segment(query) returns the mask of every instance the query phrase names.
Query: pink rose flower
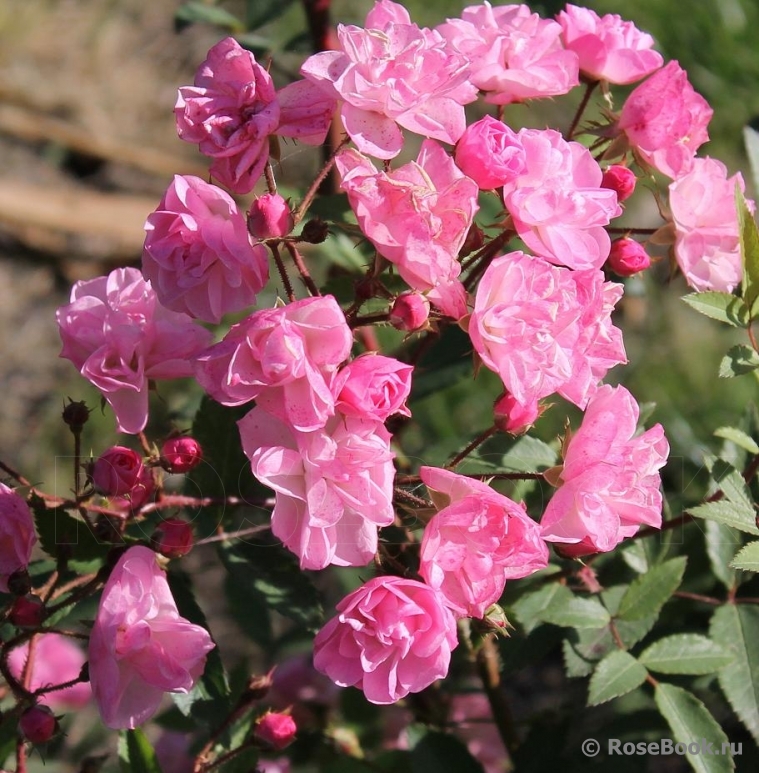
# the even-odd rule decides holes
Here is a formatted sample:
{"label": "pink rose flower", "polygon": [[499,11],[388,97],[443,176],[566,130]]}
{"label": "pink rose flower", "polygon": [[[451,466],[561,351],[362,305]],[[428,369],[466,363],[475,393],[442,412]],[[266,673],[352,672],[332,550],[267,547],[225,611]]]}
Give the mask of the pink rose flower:
{"label": "pink rose flower", "polygon": [[111,507],[129,512],[135,512],[150,501],[155,491],[155,482],[152,468],[144,465],[140,468],[137,476],[136,481],[130,489],[122,495],[114,496],[110,499]]}
{"label": "pink rose flower", "polygon": [[[31,691],[72,681],[78,677],[86,660],[84,652],[71,638],[55,633],[35,634],[34,657],[31,666],[31,676],[29,686]],[[57,690],[42,694],[39,699],[40,703],[56,711],[76,710],[87,704],[92,695],[89,682],[84,681],[61,690]],[[21,677],[29,652],[28,642],[10,651],[8,662],[11,672],[17,679]]]}
{"label": "pink rose flower", "polygon": [[696,150],[709,139],[707,127],[713,113],[706,100],[695,91],[688,80],[686,73],[676,61],[672,61],[634,89],[623,106],[618,124],[619,130],[625,133],[630,144],[643,160],[670,178],[679,178],[691,169]]}
{"label": "pink rose flower", "polygon": [[557,19],[562,28],[562,37],[565,47],[578,55],[580,72],[592,80],[603,80],[615,84],[629,84],[639,80],[661,67],[663,63],[663,57],[651,49],[655,42],[650,35],[637,29],[633,23],[622,20],[618,14],[606,14],[600,17],[592,10],[568,4],[565,11],[558,12]]}
{"label": "pink rose flower", "polygon": [[468,479],[457,485],[462,490],[472,490],[468,495],[452,497],[451,503],[438,511],[425,527],[420,554],[420,574],[431,587],[440,590],[448,607],[459,617],[465,616],[482,618],[489,607],[498,601],[503,592],[507,579],[522,578],[546,566],[548,561],[548,549],[539,535],[539,526],[527,515],[524,505],[516,503],[486,486],[470,486]]}
{"label": "pink rose flower", "polygon": [[463,133],[466,123],[463,105],[476,100],[477,91],[467,80],[465,59],[450,47],[438,32],[412,24],[406,8],[389,0],[378,0],[367,16],[364,29],[354,26],[338,25],[337,34],[340,50],[319,52],[306,60],[300,70],[305,78],[322,88],[330,96],[343,101],[341,116],[344,128],[361,152],[382,159],[394,158],[404,145],[401,127],[430,138],[454,144]]}
{"label": "pink rose flower", "polygon": [[621,285],[604,281],[602,271],[574,271],[552,266],[539,258],[534,258],[517,251],[495,259],[484,273],[479,285],[469,325],[469,331],[475,350],[487,367],[499,374],[506,388],[521,406],[528,406],[555,392],[582,408],[596,391],[599,382],[612,366],[626,362],[621,330],[612,325],[611,314],[623,291]]}
{"label": "pink rose flower", "polygon": [[294,219],[288,202],[279,194],[267,193],[255,199],[251,205],[248,215],[247,222],[248,230],[255,238],[260,239],[278,238],[283,237],[290,233],[294,225]]}
{"label": "pink rose flower", "polygon": [[455,159],[457,166],[482,189],[492,189],[506,184],[524,172],[526,165],[525,152],[517,134],[504,123],[489,116],[485,117],[467,127],[456,146]]}
{"label": "pink rose flower", "polygon": [[158,566],[155,552],[143,546],[133,546],[123,554],[114,568],[103,591],[89,643],[89,669],[91,685],[103,722],[112,729],[133,729],[148,720],[158,709],[165,692],[188,693],[203,672],[207,653],[215,646],[208,632],[180,616],[164,573]]}
{"label": "pink rose flower", "polygon": [[303,299],[283,306],[256,312],[233,327],[221,342],[207,349],[196,358],[196,377],[205,390],[217,401],[225,405],[240,405],[255,399],[260,406],[297,429],[305,431],[321,428],[334,412],[332,381],[339,365],[348,357],[352,343],[352,335],[341,309],[332,295]]}
{"label": "pink rose flower", "polygon": [[622,212],[615,191],[602,186],[603,172],[586,147],[576,142],[566,142],[557,131],[524,129],[517,134],[525,152],[525,171],[505,184],[503,189],[505,205],[512,217],[518,234],[532,251],[553,263],[576,269],[600,268],[608,256],[611,242],[605,227]]}
{"label": "pink rose flower", "polygon": [[413,366],[401,362],[393,358],[377,354],[364,354],[346,365],[337,375],[334,387],[337,408],[343,415],[383,422],[393,414],[399,413],[405,416],[412,415],[404,403],[410,394]]}
{"label": "pink rose flower", "polygon": [[610,551],[624,539],[636,533],[641,525],[660,528],[662,503],[659,471],[666,463],[669,447],[660,424],[636,436],[639,408],[631,394],[623,386],[613,387],[603,384],[589,403],[581,426],[572,436],[566,451],[560,486],[551,499],[541,521],[541,535],[546,541],[560,543],[563,554],[577,556]]}
{"label": "pink rose flower", "polygon": [[91,476],[96,489],[105,496],[117,496],[127,494],[140,480],[143,470],[143,464],[142,457],[132,449],[120,446],[114,446],[107,449],[92,465]]}
{"label": "pink rose flower", "polygon": [[370,160],[353,149],[338,153],[336,164],[342,180],[341,186],[345,191],[362,230],[381,255],[397,266],[402,279],[412,288],[427,293],[429,299],[445,313],[458,319],[466,314],[466,293],[458,278],[461,268],[457,258],[478,208],[476,183],[462,173],[440,145],[426,139],[416,160],[389,172],[378,172]]}
{"label": "pink rose flower", "polygon": [[257,293],[262,290],[268,279],[268,253],[263,245],[251,244],[245,220],[233,199],[221,189],[196,177],[176,175],[157,208],[147,219],[142,265],[144,277],[150,281],[160,302],[166,307],[204,321],[218,324],[225,314],[239,311],[255,303]]}
{"label": "pink rose flower", "polygon": [[12,489],[0,482],[0,591],[8,593],[8,579],[14,573],[27,567],[31,556],[32,549],[37,540],[32,514],[25,500]]}
{"label": "pink rose flower", "polygon": [[423,329],[426,325],[429,317],[430,304],[426,297],[419,293],[413,292],[406,292],[395,298],[389,313],[389,321],[396,329],[406,332],[412,332]]}
{"label": "pink rose flower", "polygon": [[618,201],[622,202],[628,199],[633,193],[636,187],[637,181],[635,173],[630,169],[621,165],[610,165],[604,170],[601,185],[601,187],[608,188],[616,192]]}
{"label": "pink rose flower", "polygon": [[293,717],[286,713],[274,712],[269,711],[256,722],[254,732],[255,737],[267,747],[276,750],[281,750],[287,747],[295,738],[297,727]]}
{"label": "pink rose flower", "polygon": [[630,238],[621,238],[612,242],[611,248],[607,264],[610,269],[619,276],[626,277],[631,276],[650,267],[652,261],[643,246],[635,240]]}
{"label": "pink rose flower", "polygon": [[392,704],[409,694],[421,691],[438,679],[447,676],[452,651],[458,644],[455,620],[437,591],[420,582],[393,576],[381,576],[371,580],[344,598],[337,606],[338,615],[330,620],[318,633],[314,642],[314,666],[340,686],[354,686],[362,690],[369,701],[376,704]]}
{"label": "pink rose flower", "polygon": [[394,517],[392,502],[394,473],[393,454],[389,448],[390,435],[381,423],[335,414],[322,429],[300,433],[257,406],[238,422],[244,453],[250,458],[253,475],[276,492],[275,506],[271,518],[272,533],[299,558],[302,569],[321,569],[330,564],[342,566],[364,566],[372,559],[377,550],[378,528],[392,524]]}
{"label": "pink rose flower", "polygon": [[568,92],[579,83],[578,58],[576,54],[565,49],[561,42],[561,27],[557,22],[541,18],[526,5],[509,5],[493,7],[486,1],[483,5],[465,7],[459,19],[450,19],[436,28],[446,39],[454,50],[464,55],[469,61],[469,78],[478,89],[486,92],[485,102],[502,105],[534,98],[557,96]]}
{"label": "pink rose flower", "polygon": [[709,158],[694,159],[691,171],[675,180],[669,187],[669,203],[676,232],[674,250],[676,259],[689,285],[698,291],[714,290],[730,293],[742,281],[742,261],[740,253],[739,227],[735,198],[736,185],[745,191],[745,183],[740,172],[728,178],[726,167],[719,161]]}
{"label": "pink rose flower", "polygon": [[163,444],[161,450],[161,462],[165,469],[171,473],[178,474],[189,472],[202,462],[203,456],[201,445],[193,438],[188,436],[177,436],[166,440]]}
{"label": "pink rose flower", "polygon": [[97,387],[114,410],[119,431],[134,435],[145,428],[148,414],[148,388],[151,380],[192,376],[191,358],[210,343],[211,333],[194,323],[187,315],[168,310],[161,306],[152,287],[136,268],[115,269],[106,277],[77,282],[71,290],[71,303],[58,309],[56,316],[63,345],[61,356],[68,359]]}

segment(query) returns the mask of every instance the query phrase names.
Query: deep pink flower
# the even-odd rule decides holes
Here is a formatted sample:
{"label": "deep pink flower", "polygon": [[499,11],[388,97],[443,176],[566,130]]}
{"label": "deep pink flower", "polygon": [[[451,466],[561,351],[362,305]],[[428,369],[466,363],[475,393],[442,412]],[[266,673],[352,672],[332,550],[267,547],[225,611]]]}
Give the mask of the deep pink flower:
{"label": "deep pink flower", "polygon": [[143,465],[139,471],[136,481],[132,487],[122,495],[114,496],[110,499],[110,503],[113,508],[120,509],[125,511],[134,512],[138,510],[145,504],[149,502],[155,491],[155,481],[152,468],[148,466]]}
{"label": "deep pink flower", "polygon": [[257,239],[279,238],[288,235],[294,226],[294,219],[288,202],[279,194],[267,193],[255,199],[251,205],[248,215],[247,222],[249,232]]}
{"label": "deep pink flower", "polygon": [[[78,677],[86,660],[84,652],[71,638],[55,633],[36,634],[29,687],[31,691],[72,681]],[[85,681],[60,690],[51,691],[40,696],[38,701],[56,711],[79,709],[89,701],[92,695],[90,684]],[[8,661],[9,667],[13,675],[20,678],[29,653],[29,642],[11,650]]]}
{"label": "deep pink flower", "polygon": [[[484,485],[470,487],[467,481],[449,484],[453,491],[470,489],[471,493],[451,497],[451,502],[437,513],[425,527],[420,556],[420,574],[429,585],[440,590],[448,607],[458,616],[483,617],[488,607],[497,602],[503,592],[506,580],[524,577],[546,566],[548,561],[548,549],[539,535],[539,527],[527,514],[524,507]],[[423,477],[427,477],[426,468]]]}
{"label": "deep pink flower", "polygon": [[396,329],[407,332],[413,332],[424,328],[429,317],[430,304],[426,297],[416,292],[405,292],[396,297],[389,312],[389,321]]}
{"label": "deep pink flower", "polygon": [[22,714],[19,720],[18,728],[22,737],[33,744],[40,744],[47,743],[60,729],[56,718],[50,708],[43,706],[34,705],[26,709]]}
{"label": "deep pink flower", "polygon": [[568,4],[565,11],[558,12],[557,19],[563,30],[562,37],[565,47],[578,55],[580,72],[593,80],[604,80],[614,84],[628,84],[638,81],[662,66],[664,57],[651,49],[655,42],[650,35],[637,29],[633,23],[622,20],[618,14],[606,14],[600,18],[593,10]]}
{"label": "deep pink flower", "polygon": [[381,423],[337,414],[328,420],[323,428],[308,432],[298,432],[259,407],[256,407],[238,423],[244,451],[250,460],[253,475],[276,492],[276,500],[271,519],[272,533],[300,558],[301,569],[321,569],[330,564],[345,566],[363,566],[371,560],[377,549],[378,527],[390,525],[394,519],[392,503],[394,471],[392,460],[394,456],[389,447],[390,435]]}
{"label": "deep pink flower", "polygon": [[669,203],[676,232],[674,251],[678,263],[689,285],[698,291],[715,290],[729,293],[741,282],[742,276],[738,221],[735,197],[736,184],[744,192],[745,186],[742,175],[738,173],[728,178],[726,167],[719,161],[710,158],[694,159],[691,171],[675,180],[669,187]]}
{"label": "deep pink flower", "polygon": [[426,137],[454,144],[463,133],[466,123],[463,105],[476,100],[477,91],[467,80],[465,59],[448,45],[438,32],[412,24],[406,8],[389,0],[378,0],[367,16],[364,29],[354,26],[338,25],[337,36],[341,50],[316,53],[301,66],[302,74],[332,97],[342,100],[341,116],[344,127],[360,151],[380,159],[392,159],[400,152],[404,140],[399,126]]}
{"label": "deep pink flower", "polygon": [[285,748],[294,740],[297,729],[296,724],[292,716],[287,713],[269,711],[256,721],[254,732],[256,738],[270,748],[276,750],[281,750]]}
{"label": "deep pink flower", "polygon": [[517,134],[504,123],[489,116],[485,117],[467,127],[456,146],[455,159],[457,166],[482,189],[492,189],[506,184],[525,171],[526,163],[525,152]]}
{"label": "deep pink flower", "polygon": [[194,438],[187,436],[177,436],[166,440],[163,444],[161,450],[161,460],[169,472],[176,474],[186,473],[198,466],[202,462],[203,456],[201,445]]}
{"label": "deep pink flower", "polygon": [[314,666],[340,686],[354,686],[362,690],[369,701],[378,704],[394,703],[410,693],[419,692],[436,680],[447,675],[452,651],[458,643],[454,617],[444,605],[438,591],[420,582],[393,576],[381,576],[373,579],[350,594],[337,605],[338,614],[319,631],[314,642]]}
{"label": "deep pink flower", "polygon": [[565,49],[561,42],[561,27],[557,22],[541,18],[526,5],[509,5],[493,7],[486,1],[483,5],[465,7],[459,19],[450,19],[436,28],[446,39],[454,50],[464,55],[469,61],[469,77],[475,86],[486,93],[485,102],[504,105],[524,100],[565,94],[578,84],[578,58],[576,54]]}
{"label": "deep pink flower", "polygon": [[561,544],[562,552],[574,556],[610,551],[624,539],[636,533],[641,525],[660,527],[662,503],[659,471],[666,463],[669,447],[660,424],[636,436],[639,408],[631,394],[623,386],[613,387],[603,384],[589,403],[580,428],[573,434],[566,450],[561,478],[562,484],[554,494],[541,520],[541,535],[545,540]]}
{"label": "deep pink flower", "polygon": [[479,285],[469,325],[469,332],[475,349],[485,365],[499,374],[506,388],[521,406],[530,406],[540,399],[556,392],[580,407],[584,407],[609,369],[626,361],[621,331],[612,325],[611,314],[622,293],[622,285],[604,281],[603,273],[597,270],[575,271],[552,266],[543,260],[517,251],[495,259],[484,273]]}
{"label": "deep pink flower", "polygon": [[664,174],[674,179],[681,177],[691,169],[695,154],[699,147],[709,139],[707,127],[713,113],[706,100],[693,89],[685,72],[676,61],[672,61],[635,88],[628,97],[622,109],[618,125],[619,130],[625,133],[630,144],[643,160]]}
{"label": "deep pink flower", "polygon": [[566,142],[558,131],[523,129],[517,136],[524,150],[525,171],[503,185],[504,200],[519,235],[532,251],[553,263],[576,269],[601,268],[608,255],[611,242],[605,227],[622,212],[615,192],[602,184],[603,172],[586,147],[576,142]]}
{"label": "deep pink flower", "polygon": [[398,413],[407,416],[411,415],[405,403],[410,393],[413,366],[401,362],[393,358],[369,353],[356,358],[343,368],[336,377],[334,388],[337,408],[343,415],[383,422],[392,415]]}
{"label": "deep pink flower", "polygon": [[609,165],[603,172],[601,187],[608,188],[616,192],[618,201],[623,202],[631,196],[636,188],[637,180],[635,173],[627,167],[620,165]]}
{"label": "deep pink flower", "polygon": [[651,259],[641,244],[632,238],[621,238],[612,242],[611,248],[607,264],[610,269],[619,276],[628,277],[647,269],[651,264]]}
{"label": "deep pink flower", "polygon": [[189,553],[194,545],[193,529],[190,523],[179,518],[166,518],[159,523],[152,535],[151,542],[156,551],[169,558],[179,558]]}
{"label": "deep pink flower", "polygon": [[207,322],[218,323],[225,314],[240,311],[253,304],[268,279],[268,255],[265,246],[251,243],[244,217],[231,197],[221,189],[196,177],[176,175],[157,208],[147,219],[142,265],[144,277],[150,281],[161,303],[168,308]]}
{"label": "deep pink flower", "polygon": [[121,446],[114,446],[107,449],[92,465],[91,476],[96,489],[105,496],[118,496],[126,494],[140,481],[143,469],[142,456],[132,449]]}
{"label": "deep pink flower", "polygon": [[331,387],[337,367],[349,356],[353,337],[341,309],[333,296],[319,296],[256,312],[232,328],[222,341],[203,352],[196,359],[196,378],[212,397],[224,405],[241,405],[254,399],[268,411],[297,428],[305,431],[322,427],[334,411],[334,398]]}
{"label": "deep pink flower", "polygon": [[423,292],[445,313],[458,319],[466,313],[466,293],[458,278],[461,268],[457,259],[477,210],[478,186],[457,168],[450,156],[435,141],[425,140],[416,160],[389,172],[378,172],[370,160],[353,149],[344,151],[337,155],[336,164],[342,180],[341,186],[346,192],[362,231],[374,245],[380,254],[396,265],[401,276],[410,287]]}
{"label": "deep pink flower", "polygon": [[523,405],[516,401],[507,390],[497,400],[494,405],[494,423],[499,430],[513,434],[521,434],[527,431],[539,417],[543,410],[537,401]]}
{"label": "deep pink flower", "polygon": [[158,566],[155,552],[143,546],[133,546],[124,553],[112,571],[103,591],[89,644],[89,669],[91,685],[103,722],[112,729],[132,729],[148,720],[157,710],[165,692],[188,693],[203,671],[207,653],[215,646],[206,630],[180,616],[164,573]]}
{"label": "deep pink flower", "polygon": [[71,290],[71,303],[58,309],[56,316],[63,345],[61,356],[68,359],[98,388],[114,410],[119,431],[134,435],[145,428],[148,414],[148,387],[151,380],[192,376],[190,358],[210,343],[211,333],[197,325],[186,315],[165,309],[158,301],[154,290],[136,268],[115,269],[106,277],[77,282]]}
{"label": "deep pink flower", "polygon": [[11,575],[20,570],[24,569],[28,566],[33,546],[37,542],[32,514],[25,500],[12,489],[0,482],[0,591],[8,593],[8,580]]}

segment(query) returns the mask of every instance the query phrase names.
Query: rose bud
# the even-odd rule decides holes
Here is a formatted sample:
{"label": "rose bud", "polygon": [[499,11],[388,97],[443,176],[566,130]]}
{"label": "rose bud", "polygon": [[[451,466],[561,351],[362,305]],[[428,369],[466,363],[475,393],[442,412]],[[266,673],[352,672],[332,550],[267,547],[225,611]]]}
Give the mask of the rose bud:
{"label": "rose bud", "polygon": [[255,738],[267,746],[276,750],[282,750],[293,741],[297,728],[293,718],[288,714],[284,713],[268,712],[257,721],[254,732]]}
{"label": "rose bud", "polygon": [[409,292],[398,296],[393,303],[389,313],[390,323],[398,330],[409,332],[417,331],[425,327],[429,316],[430,304],[427,298],[419,293]]}
{"label": "rose bud", "polygon": [[601,187],[615,191],[619,202],[624,201],[630,197],[635,190],[637,179],[635,173],[628,168],[620,165],[611,165],[604,171],[601,183]]}
{"label": "rose bud", "polygon": [[202,460],[202,450],[200,444],[193,438],[184,436],[166,439],[161,451],[161,457],[165,467],[171,473],[185,473],[196,467]]}
{"label": "rose bud", "polygon": [[57,720],[51,709],[43,705],[38,705],[30,708],[23,712],[19,721],[19,730],[24,738],[34,744],[39,744],[46,743],[57,733],[59,728]]}
{"label": "rose bud", "polygon": [[288,203],[281,195],[268,193],[261,196],[252,203],[248,216],[248,230],[253,237],[260,240],[283,237],[290,233],[294,225],[294,220]]}
{"label": "rose bud", "polygon": [[607,264],[610,269],[619,276],[628,277],[647,269],[651,264],[651,260],[640,243],[630,238],[621,238],[612,242]]}
{"label": "rose bud", "polygon": [[526,405],[519,404],[510,392],[505,392],[494,404],[494,424],[500,431],[512,434],[521,434],[530,428],[541,414],[543,410],[538,402]]}
{"label": "rose bud", "polygon": [[72,432],[80,432],[85,424],[88,420],[91,411],[86,405],[84,401],[74,401],[69,398],[69,404],[64,406],[62,414],[63,421],[71,428]]}
{"label": "rose bud", "polygon": [[34,595],[18,596],[11,606],[9,614],[9,619],[12,624],[18,627],[25,628],[34,628],[39,627],[43,620],[44,614],[44,604],[40,598]]}
{"label": "rose bud", "polygon": [[151,540],[157,552],[169,558],[179,558],[190,552],[194,543],[193,532],[190,524],[178,518],[168,518],[160,523],[153,533]]}
{"label": "rose bud", "polygon": [[129,493],[140,481],[143,470],[143,464],[141,456],[133,450],[125,447],[113,446],[105,451],[92,465],[91,476],[96,489],[101,493],[107,496],[122,496]]}

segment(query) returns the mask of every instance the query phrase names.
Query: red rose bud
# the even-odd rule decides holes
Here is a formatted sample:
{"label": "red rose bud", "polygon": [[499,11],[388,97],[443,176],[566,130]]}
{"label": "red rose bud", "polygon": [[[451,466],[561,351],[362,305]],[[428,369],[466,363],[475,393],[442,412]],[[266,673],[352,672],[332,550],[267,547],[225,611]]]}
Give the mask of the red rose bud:
{"label": "red rose bud", "polygon": [[202,449],[198,442],[191,437],[182,436],[168,439],[163,445],[161,453],[162,460],[167,470],[172,473],[185,473],[196,467],[202,460]]}
{"label": "red rose bud", "polygon": [[128,494],[140,481],[143,474],[143,464],[141,456],[133,450],[125,447],[113,446],[105,451],[92,465],[91,476],[96,489],[106,496],[122,496]]}
{"label": "red rose bud", "polygon": [[611,165],[605,170],[602,178],[601,187],[615,191],[619,202],[624,201],[630,197],[635,189],[637,180],[635,174],[629,168],[618,165]]}
{"label": "red rose bud", "polygon": [[619,276],[628,277],[647,269],[651,264],[651,259],[639,242],[629,238],[621,238],[612,242],[607,264],[610,269]]}
{"label": "red rose bud", "polygon": [[294,220],[289,206],[286,200],[278,194],[265,194],[254,201],[248,214],[248,230],[253,237],[260,240],[283,237],[290,233],[294,225]]}
{"label": "red rose bud", "polygon": [[260,718],[256,724],[254,734],[256,738],[268,747],[278,750],[282,750],[294,740],[297,728],[293,719],[289,714],[269,712]]}
{"label": "red rose bud", "polygon": [[160,523],[154,532],[151,539],[156,551],[169,558],[179,558],[189,553],[194,544],[193,532],[190,524],[178,518],[169,518]]}
{"label": "red rose bud", "polygon": [[18,627],[25,628],[38,628],[44,619],[44,605],[42,601],[39,597],[32,595],[27,595],[16,598],[11,607],[9,614],[9,619],[12,624]]}
{"label": "red rose bud", "polygon": [[399,295],[394,301],[389,314],[389,319],[394,328],[402,331],[411,332],[422,329],[426,324],[429,316],[430,304],[426,297],[418,293],[410,292]]}
{"label": "red rose bud", "polygon": [[24,738],[34,744],[40,744],[45,743],[51,739],[58,731],[58,722],[52,711],[46,706],[38,705],[30,708],[23,712],[19,721],[19,730]]}

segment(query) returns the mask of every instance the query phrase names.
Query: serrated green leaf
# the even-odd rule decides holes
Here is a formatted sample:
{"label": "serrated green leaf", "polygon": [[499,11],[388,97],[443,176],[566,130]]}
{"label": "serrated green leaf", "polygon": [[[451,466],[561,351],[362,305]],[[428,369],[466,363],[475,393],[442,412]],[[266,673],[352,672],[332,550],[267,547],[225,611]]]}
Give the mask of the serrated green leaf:
{"label": "serrated green leaf", "polygon": [[141,730],[139,728],[132,730],[124,730],[120,732],[118,749],[119,763],[122,773],[162,773],[161,768],[151,744]]}
{"label": "serrated green leaf", "polygon": [[542,614],[557,598],[566,600],[567,594],[571,595],[567,588],[556,582],[550,582],[543,586],[539,590],[527,592],[516,601],[511,607],[515,617],[527,634],[528,634],[543,621]]}
{"label": "serrated green leaf", "polygon": [[739,506],[747,513],[753,513],[754,509],[750,492],[743,477],[733,466],[723,459],[710,460],[706,461],[710,469],[710,475],[722,491],[726,500]]}
{"label": "serrated green leaf", "polygon": [[750,732],[756,742],[759,743],[759,646],[759,608],[752,605],[738,605],[726,604],[718,609],[712,617],[710,624],[710,637],[734,655],[733,661],[718,672],[719,683],[728,701],[739,718]]}
{"label": "serrated green leaf", "polygon": [[740,245],[743,267],[743,280],[741,288],[741,294],[746,306],[749,310],[750,320],[756,316],[754,306],[759,294],[759,230],[752,214],[748,208],[745,198],[738,185],[736,185],[736,206],[738,217],[740,240]]}
{"label": "serrated green leaf", "polygon": [[603,703],[630,692],[638,687],[646,680],[647,674],[646,668],[627,652],[619,649],[610,653],[599,662],[590,680],[589,686],[588,705],[593,706]]}
{"label": "serrated green leaf", "polygon": [[222,8],[199,1],[190,0],[178,8],[175,14],[175,27],[180,30],[194,23],[205,23],[214,25],[231,32],[242,32],[245,28],[243,22],[235,16]]}
{"label": "serrated green leaf", "polygon": [[617,615],[621,620],[638,620],[657,613],[680,585],[685,570],[686,562],[686,557],[677,557],[652,568],[649,572],[635,579],[621,599]]}
{"label": "serrated green leaf", "polygon": [[691,293],[681,299],[695,310],[711,318],[731,325],[735,327],[747,327],[748,321],[748,308],[742,299],[728,293],[716,292]]}
{"label": "serrated green leaf", "polygon": [[607,624],[611,618],[605,607],[599,602],[594,599],[575,596],[569,592],[571,596],[564,598],[555,598],[553,603],[541,613],[542,619],[546,622],[564,627],[579,628],[585,629],[590,628],[600,628]]}
{"label": "serrated green leaf", "polygon": [[733,427],[720,427],[713,434],[718,437],[728,440],[741,448],[753,454],[759,454],[759,446],[754,439],[740,429]]}
{"label": "serrated green leaf", "polygon": [[595,668],[596,662],[585,657],[577,650],[571,641],[565,638],[562,642],[562,652],[566,676],[572,678],[589,676]]}
{"label": "serrated green leaf", "polygon": [[[722,750],[722,745],[728,743],[728,739],[723,730],[700,700],[690,692],[671,684],[659,683],[655,690],[655,703],[670,727],[675,741],[687,745],[703,741],[713,744],[714,750]],[[735,769],[731,754],[701,754],[699,748],[699,753],[686,752],[686,756],[692,768],[699,773],[729,773]]]}
{"label": "serrated green leaf", "polygon": [[696,675],[712,673],[729,664],[734,656],[721,646],[705,636],[694,634],[675,634],[661,639],[649,646],[639,657],[640,662],[652,671],[668,674],[691,674]]}
{"label": "serrated green leaf", "polygon": [[547,444],[529,435],[524,435],[505,453],[501,460],[502,469],[519,472],[533,472],[543,468],[549,468],[557,464],[558,456],[557,451]]}
{"label": "serrated green leaf", "polygon": [[759,366],[759,355],[752,347],[745,345],[737,345],[730,348],[721,361],[718,374],[720,378],[730,378],[746,374],[755,371]]}
{"label": "serrated green leaf", "polygon": [[733,569],[729,565],[736,552],[742,544],[740,532],[725,525],[708,519],[704,524],[706,548],[712,571],[715,577],[728,589],[732,589],[739,581],[738,573]]}
{"label": "serrated green leaf", "polygon": [[484,773],[484,769],[479,761],[474,758],[463,743],[452,735],[435,731],[431,731],[426,733],[414,747],[411,753],[411,768],[414,773]]}
{"label": "serrated green leaf", "polygon": [[759,572],[759,541],[752,541],[743,547],[735,556],[729,565],[736,569],[753,572]]}
{"label": "serrated green leaf", "polygon": [[689,509],[691,515],[724,524],[740,531],[759,536],[759,532],[753,511],[749,512],[746,508],[731,502],[721,501],[705,503]]}

